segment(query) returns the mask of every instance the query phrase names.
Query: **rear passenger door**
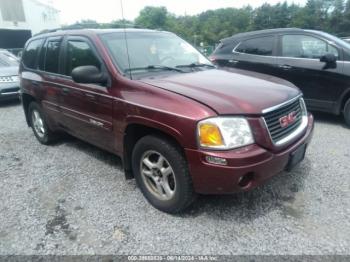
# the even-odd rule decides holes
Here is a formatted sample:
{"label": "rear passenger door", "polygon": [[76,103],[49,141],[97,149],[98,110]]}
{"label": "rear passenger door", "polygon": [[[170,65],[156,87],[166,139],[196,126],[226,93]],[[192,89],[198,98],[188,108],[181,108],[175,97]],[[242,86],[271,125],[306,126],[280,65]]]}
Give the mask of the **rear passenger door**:
{"label": "rear passenger door", "polygon": [[64,73],[65,77],[62,83],[62,101],[61,108],[64,119],[64,126],[73,134],[91,143],[110,151],[113,151],[114,140],[112,118],[113,98],[110,94],[110,87],[94,84],[80,84],[73,81],[71,74],[76,67],[88,65],[92,65],[97,67],[102,71],[107,71],[103,61],[92,43],[86,37],[76,37],[68,36],[64,42]]}
{"label": "rear passenger door", "polygon": [[63,37],[62,36],[58,37],[51,37],[46,40],[41,50],[39,58],[38,65],[39,72],[42,78],[41,83],[36,83],[36,85],[40,85],[42,90],[43,90],[42,105],[44,109],[50,120],[53,120],[55,125],[58,125],[62,121],[60,109],[61,87],[57,82],[62,76],[61,72],[62,70],[62,64],[60,59],[62,51],[62,43]]}
{"label": "rear passenger door", "polygon": [[276,75],[276,56],[277,37],[274,35],[265,35],[267,36],[255,37],[241,41],[232,51],[232,58],[229,62],[230,66],[246,70],[262,73]]}

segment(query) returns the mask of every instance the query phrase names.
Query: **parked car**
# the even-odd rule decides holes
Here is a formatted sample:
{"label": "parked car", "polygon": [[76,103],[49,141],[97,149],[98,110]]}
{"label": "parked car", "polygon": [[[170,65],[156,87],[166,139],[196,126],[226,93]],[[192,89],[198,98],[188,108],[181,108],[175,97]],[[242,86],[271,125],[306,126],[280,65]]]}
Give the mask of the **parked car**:
{"label": "parked car", "polygon": [[306,104],[310,110],[321,111],[332,113],[336,115],[343,113],[347,124],[350,126],[350,44],[336,37],[320,31],[296,29],[292,28],[290,29],[284,29],[266,30],[244,33],[235,35],[229,38],[223,39],[211,57],[212,61],[221,66],[225,66],[243,69],[267,74],[283,78],[291,82],[303,91]]}
{"label": "parked car", "polygon": [[17,58],[12,54],[6,50],[0,49],[0,101],[18,99],[19,97],[19,79],[18,75],[19,67],[19,62]]}
{"label": "parked car", "polygon": [[147,30],[128,29],[124,30],[84,30],[57,32],[34,37],[26,44],[20,67],[22,101],[26,119],[40,143],[47,144],[55,139],[57,131],[63,131],[120,156],[123,161],[126,178],[135,178],[143,194],[150,203],[160,210],[171,213],[181,212],[192,203],[197,193],[208,194],[223,194],[251,190],[270,177],[286,169],[290,170],[303,159],[313,131],[313,117],[307,111],[300,91],[292,85],[288,86],[274,78],[267,80],[260,76],[254,77],[216,69],[207,59],[189,44],[172,33]]}

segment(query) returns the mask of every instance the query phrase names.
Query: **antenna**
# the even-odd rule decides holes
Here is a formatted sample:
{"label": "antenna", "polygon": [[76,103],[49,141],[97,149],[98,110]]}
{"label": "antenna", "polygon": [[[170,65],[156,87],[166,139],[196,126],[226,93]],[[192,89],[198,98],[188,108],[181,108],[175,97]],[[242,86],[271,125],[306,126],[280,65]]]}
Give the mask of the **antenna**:
{"label": "antenna", "polygon": [[120,0],[121,10],[123,22],[124,34],[126,49],[127,57],[128,61],[129,73],[130,79],[132,79],[132,74],[130,68],[131,68],[130,61],[129,51],[127,38],[126,27],[126,22],[124,18],[123,4],[123,0]]}

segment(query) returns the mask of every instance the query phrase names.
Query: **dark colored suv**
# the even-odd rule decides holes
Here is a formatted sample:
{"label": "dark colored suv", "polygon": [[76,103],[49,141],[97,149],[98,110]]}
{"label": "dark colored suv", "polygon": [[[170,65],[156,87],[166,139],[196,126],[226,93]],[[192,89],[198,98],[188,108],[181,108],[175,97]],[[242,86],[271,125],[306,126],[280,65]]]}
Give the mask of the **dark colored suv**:
{"label": "dark colored suv", "polygon": [[270,177],[284,170],[290,170],[303,159],[313,131],[313,116],[307,113],[300,90],[275,78],[266,79],[257,73],[256,77],[216,69],[208,60],[189,44],[172,33],[146,30],[127,29],[129,30],[91,30],[63,31],[34,37],[26,44],[20,68],[22,102],[27,122],[32,128],[37,139],[43,144],[48,144],[56,138],[58,131],[63,131],[122,157],[126,178],[135,178],[143,194],[152,205],[163,211],[173,213],[181,211],[192,203],[197,193],[208,194],[222,194],[250,190]]}
{"label": "dark colored suv", "polygon": [[220,44],[211,57],[212,61],[221,66],[225,66],[248,70],[267,74],[279,77],[291,82],[303,91],[306,104],[310,110],[329,112],[338,115],[343,113],[347,124],[350,126],[350,44],[336,37],[323,32],[318,31],[297,29],[292,28],[290,29],[283,29],[265,30],[238,34],[222,40]]}

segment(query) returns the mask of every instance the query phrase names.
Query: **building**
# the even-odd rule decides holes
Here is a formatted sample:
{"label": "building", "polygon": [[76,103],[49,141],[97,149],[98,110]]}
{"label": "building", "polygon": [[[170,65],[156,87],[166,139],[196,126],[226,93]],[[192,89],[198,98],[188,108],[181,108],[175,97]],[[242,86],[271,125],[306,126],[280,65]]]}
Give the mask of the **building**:
{"label": "building", "polygon": [[32,35],[36,34],[44,30],[56,29],[60,27],[59,11],[49,4],[44,3],[43,1],[33,0],[0,0],[0,29],[21,30],[30,30]]}

